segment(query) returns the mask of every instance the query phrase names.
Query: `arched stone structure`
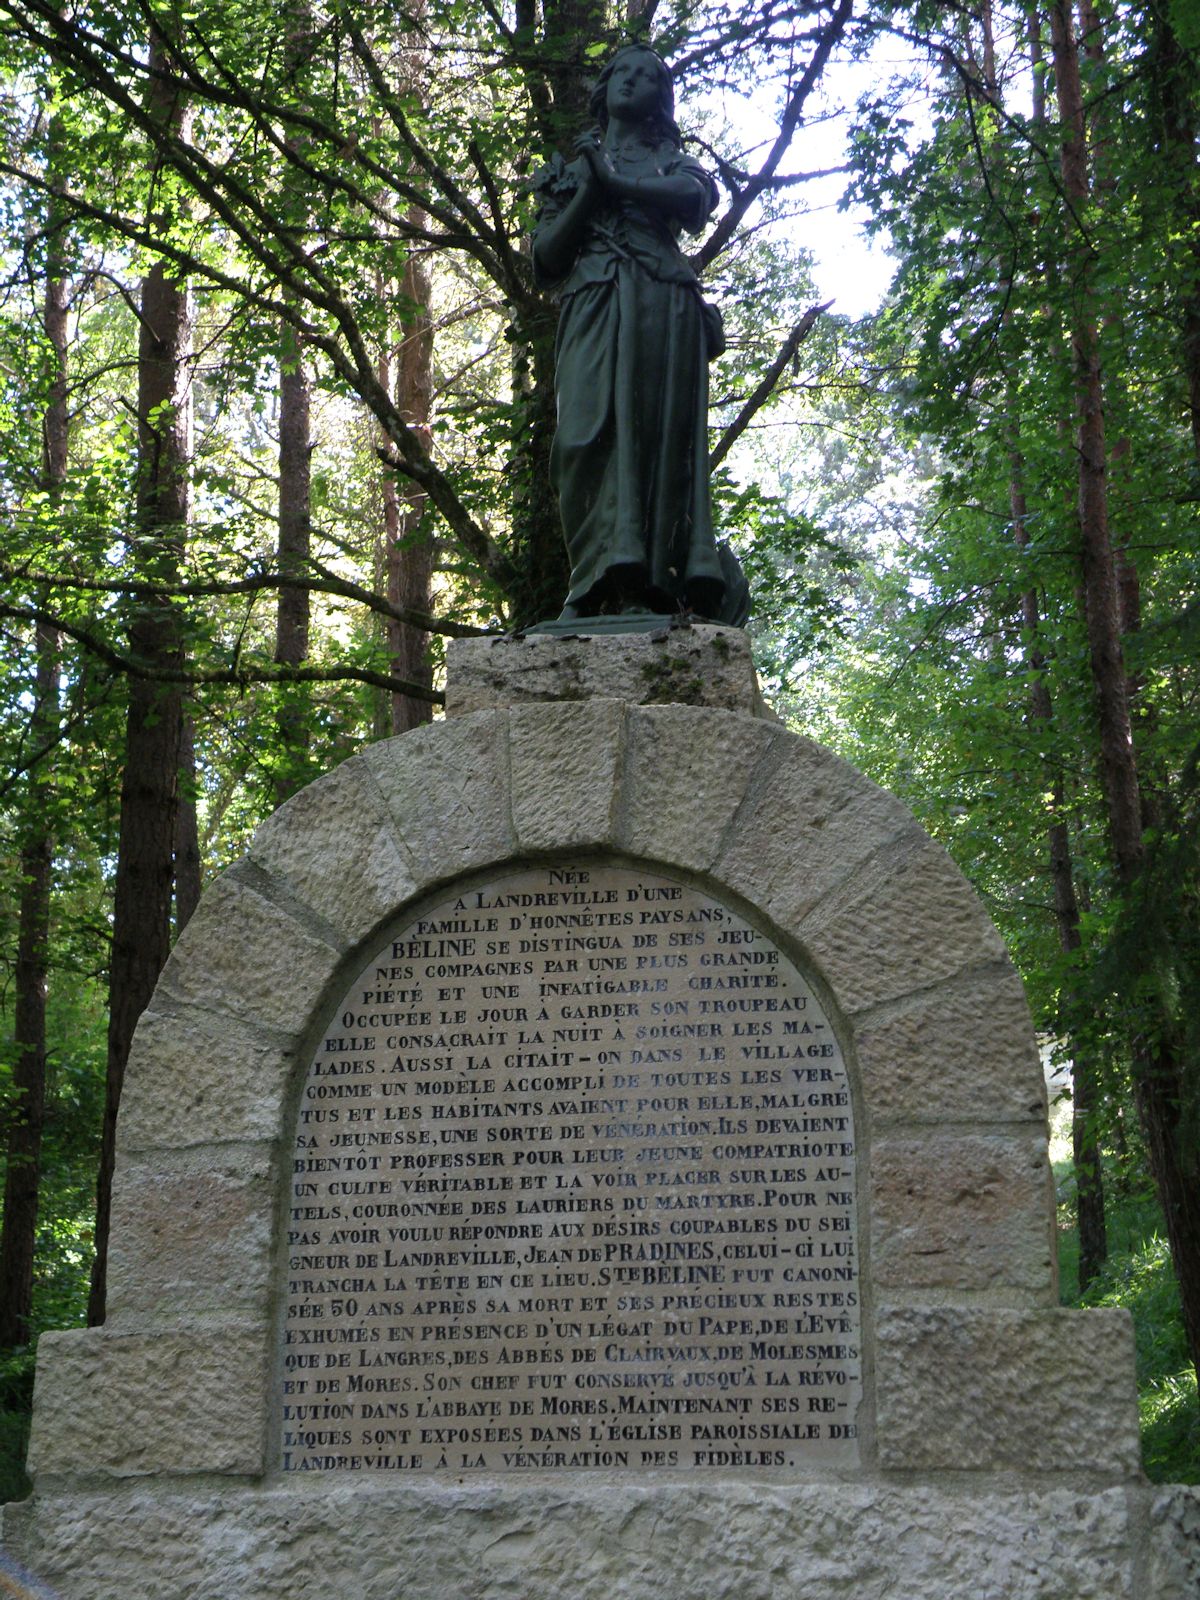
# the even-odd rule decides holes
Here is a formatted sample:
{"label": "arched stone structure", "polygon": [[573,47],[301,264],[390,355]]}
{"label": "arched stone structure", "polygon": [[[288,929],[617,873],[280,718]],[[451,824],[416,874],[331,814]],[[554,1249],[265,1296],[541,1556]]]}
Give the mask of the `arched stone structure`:
{"label": "arched stone structure", "polygon": [[[511,705],[468,713],[369,748],[295,797],[260,830],[247,857],[211,887],[172,956],[135,1040],[121,1117],[107,1326],[45,1337],[40,1353],[31,1460],[35,1499],[10,1511],[5,1534],[19,1555],[69,1597],[392,1600],[422,1597],[671,1595],[672,1599],[1004,1595],[1008,1600],[1177,1595],[1187,1580],[1175,1527],[1196,1506],[1140,1479],[1130,1331],[1124,1314],[1058,1310],[1042,1078],[1022,992],[995,930],[955,866],[901,805],[830,753],[758,716],[705,706],[592,699]],[[647,864],[755,912],[819,987],[845,1048],[856,1104],[864,1349],[860,1467],[773,1478],[575,1475],[494,1480],[282,1479],[270,1455],[274,1323],[281,1289],[277,1194],[290,1148],[289,1095],[312,1050],[312,1031],[379,937],[411,905],[469,874],[552,859]]]}

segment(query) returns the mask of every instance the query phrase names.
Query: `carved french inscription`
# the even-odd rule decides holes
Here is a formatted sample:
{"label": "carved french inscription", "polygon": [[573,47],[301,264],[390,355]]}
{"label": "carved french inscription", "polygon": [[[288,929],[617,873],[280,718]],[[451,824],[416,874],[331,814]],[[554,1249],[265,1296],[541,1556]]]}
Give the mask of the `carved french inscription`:
{"label": "carved french inscription", "polygon": [[379,950],[352,985],[308,1068],[295,1129],[282,1334],[281,1464],[284,1471],[496,1472],[518,1470],[773,1469],[854,1461],[860,1377],[853,1120],[842,1053],[807,983],[777,946],[722,904],[684,884],[622,868],[537,868],[451,895]]}

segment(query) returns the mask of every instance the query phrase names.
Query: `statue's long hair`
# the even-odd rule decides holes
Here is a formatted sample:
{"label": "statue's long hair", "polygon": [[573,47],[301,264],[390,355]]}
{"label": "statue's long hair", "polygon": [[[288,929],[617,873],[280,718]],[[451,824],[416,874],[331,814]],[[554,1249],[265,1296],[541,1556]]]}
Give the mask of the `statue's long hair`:
{"label": "statue's long hair", "polygon": [[649,129],[656,138],[668,141],[678,148],[682,146],[682,136],[674,118],[674,104],[673,83],[670,70],[665,61],[648,45],[634,44],[619,49],[604,66],[592,90],[589,101],[590,112],[601,130],[608,130],[607,89],[614,69],[623,58],[634,52],[649,56],[655,64],[660,103],[655,113],[648,119]]}

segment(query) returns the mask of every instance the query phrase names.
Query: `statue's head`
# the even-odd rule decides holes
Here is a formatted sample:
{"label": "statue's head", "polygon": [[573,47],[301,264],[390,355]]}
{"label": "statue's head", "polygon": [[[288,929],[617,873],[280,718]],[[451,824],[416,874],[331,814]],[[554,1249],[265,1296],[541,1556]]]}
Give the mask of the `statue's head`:
{"label": "statue's head", "polygon": [[618,67],[632,57],[639,57],[652,64],[658,92],[656,109],[648,120],[656,137],[665,138],[678,145],[680,141],[680,132],[674,120],[674,98],[672,77],[666,62],[646,44],[634,44],[617,51],[604,67],[594,85],[589,102],[591,113],[600,127],[606,130],[609,120],[608,97],[610,83]]}

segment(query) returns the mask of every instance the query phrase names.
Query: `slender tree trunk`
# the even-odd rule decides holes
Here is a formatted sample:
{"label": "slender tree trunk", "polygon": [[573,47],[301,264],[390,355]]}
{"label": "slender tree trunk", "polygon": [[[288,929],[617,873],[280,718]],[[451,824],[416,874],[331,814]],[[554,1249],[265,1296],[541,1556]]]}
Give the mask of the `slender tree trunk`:
{"label": "slender tree trunk", "polygon": [[1027,40],[1029,45],[1032,74],[1032,96],[1031,113],[1033,122],[1041,128],[1046,122],[1045,59],[1042,31],[1042,17],[1039,5],[1027,6],[1025,13]]}
{"label": "slender tree trunk", "polygon": [[[50,907],[53,870],[53,837],[50,819],[54,759],[46,754],[29,775],[28,812],[20,855],[20,884],[14,1013],[16,1054],[0,1239],[0,1348],[26,1343],[30,1337],[37,1221],[46,1089],[46,1014]],[[43,429],[42,487],[53,501],[66,479],[69,441],[68,384],[68,296],[61,225],[55,204],[50,204],[43,323],[53,365]],[[33,748],[51,747],[58,720],[60,635],[45,622],[34,625],[35,677],[31,727]],[[49,161],[54,166],[56,137],[52,122]]]}
{"label": "slender tree trunk", "polygon": [[[311,553],[311,380],[303,340],[290,323],[282,321],[279,334],[279,458],[277,563],[281,576],[307,577]],[[311,698],[307,686],[292,684],[279,687],[277,721],[279,760],[274,779],[275,801],[280,804],[307,781],[307,758],[310,742]],[[275,662],[283,666],[300,666],[308,657],[311,614],[310,594],[305,588],[281,586],[277,598]],[[309,0],[287,0],[288,31],[285,46],[285,73],[299,104],[305,101],[303,81],[314,24]],[[298,236],[303,236],[310,226],[309,204],[298,172],[287,201],[289,219]],[[291,134],[286,145],[292,156],[304,155],[302,140]]]}
{"label": "slender tree trunk", "polygon": [[[1098,1120],[1098,1076],[1091,1055],[1078,1044],[1078,999],[1069,991],[1060,1010],[1060,1028],[1070,1044],[1072,1067],[1072,1128],[1080,1249],[1080,1287],[1091,1281],[1106,1255],[1105,1217]],[[1049,755],[1054,804],[1047,830],[1047,859],[1053,894],[1055,924],[1062,949],[1072,955],[1081,948],[1081,926],[1065,812],[1063,775],[1056,755]],[[1017,373],[1025,361],[1026,351],[1005,349],[1005,424],[1008,443],[1009,499],[1014,541],[1020,551],[1029,549],[1028,514]],[[1052,745],[1054,716],[1036,587],[1031,581],[1020,597],[1031,723],[1041,726],[1047,748]],[[988,0],[983,0],[978,14],[983,33],[982,78],[985,91],[998,106],[1002,97],[997,76],[992,8]],[[1026,13],[1034,85],[1040,85],[1041,38],[1037,12]],[[1044,102],[1039,97],[1034,104],[1034,120],[1044,119]],[[1011,338],[1011,316],[1005,311],[1001,326]],[[1020,270],[1015,261],[1009,271]],[[1003,146],[997,142],[1002,162]]]}
{"label": "slender tree trunk", "polygon": [[1174,25],[1174,8],[1163,0],[1151,6],[1152,28],[1149,58],[1158,116],[1158,142],[1166,177],[1167,201],[1163,243],[1172,265],[1172,302],[1180,332],[1180,359],[1186,383],[1190,423],[1196,462],[1200,468],[1200,156],[1197,151],[1198,122],[1197,91],[1200,86],[1200,61],[1195,50],[1188,51]]}
{"label": "slender tree trunk", "polygon": [[[1103,1172],[1101,1162],[1100,1131],[1103,1100],[1099,1067],[1093,1053],[1072,1043],[1072,1152],[1076,1186],[1076,1203],[1079,1243],[1078,1279],[1080,1291],[1086,1290],[1106,1261],[1108,1252]],[[1069,836],[1065,822],[1057,820],[1047,832],[1060,944],[1065,954],[1072,956],[1082,948],[1080,917],[1075,891]],[[1079,1000],[1076,993],[1068,992],[1066,1010],[1069,1016],[1078,1016]],[[1054,809],[1061,811],[1065,802],[1061,778],[1054,788]]]}
{"label": "slender tree trunk", "polygon": [[[1058,0],[1050,12],[1062,135],[1062,181],[1071,217],[1069,255],[1074,296],[1071,314],[1076,391],[1081,553],[1090,662],[1099,725],[1101,778],[1117,880],[1125,896],[1136,890],[1145,865],[1142,831],[1143,806],[1133,739],[1121,635],[1116,565],[1108,528],[1102,375],[1092,292],[1095,263],[1090,245],[1079,237],[1077,220],[1085,215],[1090,200],[1078,51],[1069,6]],[[1132,1045],[1135,1094],[1180,1288],[1184,1326],[1193,1363],[1200,1372],[1200,1160],[1183,1126],[1183,1063],[1163,1019],[1138,1013]]]}
{"label": "slender tree trunk", "polygon": [[[1100,1094],[1098,1070],[1090,1052],[1080,1048],[1077,1039],[1078,998],[1069,992],[1061,1021],[1071,1044],[1072,1076],[1072,1138],[1079,1238],[1079,1286],[1082,1291],[1094,1279],[1108,1255],[1099,1133]],[[1082,947],[1080,910],[1075,890],[1072,856],[1066,822],[1063,778],[1055,758],[1053,818],[1047,829],[1047,849],[1058,937],[1064,953],[1073,957]],[[1044,728],[1049,741],[1053,724],[1053,703],[1046,674],[1047,664],[1040,645],[1041,621],[1037,590],[1031,586],[1022,593],[1021,604],[1029,682],[1029,717]],[[1010,388],[1007,404],[1010,433],[1010,504],[1015,541],[1022,551],[1029,546],[1028,509],[1015,400]]]}
{"label": "slender tree trunk", "polygon": [[[1109,530],[1103,382],[1092,286],[1094,266],[1088,247],[1078,242],[1076,225],[1070,222],[1072,268],[1071,341],[1075,375],[1081,555],[1091,670],[1099,717],[1102,781],[1107,803],[1114,854],[1123,884],[1131,882],[1140,870],[1142,819],[1121,637],[1116,569]],[[1082,93],[1077,50],[1069,7],[1060,0],[1050,9],[1062,129],[1062,174],[1065,197],[1077,216],[1082,216],[1090,199]]]}
{"label": "slender tree trunk", "polygon": [[[21,883],[15,985],[15,1041],[17,1053],[13,1074],[14,1099],[8,1133],[3,1222],[0,1232],[0,1348],[29,1341],[46,1087],[46,1014],[47,952],[52,871],[52,839],[44,817],[35,815],[39,795],[49,805],[49,760],[31,782],[31,824],[20,857]],[[58,635],[39,624],[36,638],[35,743],[42,744],[41,731],[48,732],[57,713],[58,669]]]}
{"label": "slender tree trunk", "polygon": [[181,720],[179,771],[179,794],[177,810],[174,877],[174,932],[176,939],[186,926],[199,902],[202,878],[196,797],[196,768],[193,718],[185,712]]}
{"label": "slender tree trunk", "polygon": [[[311,550],[311,384],[300,340],[289,324],[281,326],[280,353],[278,564],[281,575],[306,576]],[[309,744],[309,695],[302,685],[284,685],[279,690],[278,728],[281,762],[275,781],[276,802],[281,803],[305,781],[305,760]],[[275,660],[280,665],[299,666],[308,657],[310,624],[310,596],[306,589],[284,585],[278,591]]]}
{"label": "slender tree trunk", "polygon": [[[182,708],[180,684],[133,676],[130,680],[112,933],[106,1099],[97,1198],[96,1249],[88,1311],[90,1325],[104,1322],[108,1241],[117,1115],[132,1035],[169,953],[179,779]],[[138,470],[136,515],[140,577],[167,586],[176,583],[190,509],[191,407],[191,306],[187,287],[171,279],[160,262],[142,282],[138,367]],[[139,604],[129,631],[130,653],[148,666],[178,671],[183,667],[184,647],[179,612],[169,599],[152,595]],[[159,79],[157,113],[186,135],[187,111],[167,82]],[[168,63],[160,38],[153,36],[150,50],[151,69],[164,70]]]}
{"label": "slender tree trunk", "polygon": [[[432,396],[432,329],[428,310],[431,287],[427,268],[418,259],[410,258],[399,290],[406,315],[393,364],[385,356],[381,364],[381,382],[394,386],[397,409],[428,450]],[[427,495],[409,479],[401,485],[389,473],[384,480],[385,545],[384,554],[386,594],[391,603],[429,612],[432,608],[433,539],[423,524]],[[391,672],[407,681],[432,685],[428,633],[389,617],[386,626]],[[432,709],[428,703],[397,692],[390,696],[390,731],[396,735],[429,721]]]}
{"label": "slender tree trunk", "polygon": [[558,616],[568,592],[570,572],[564,534],[550,475],[550,452],[557,423],[554,383],[554,353],[558,310],[547,300],[529,313],[515,330],[512,376],[514,404],[513,436],[509,456],[515,560],[520,579],[512,594],[512,625],[518,628]]}

